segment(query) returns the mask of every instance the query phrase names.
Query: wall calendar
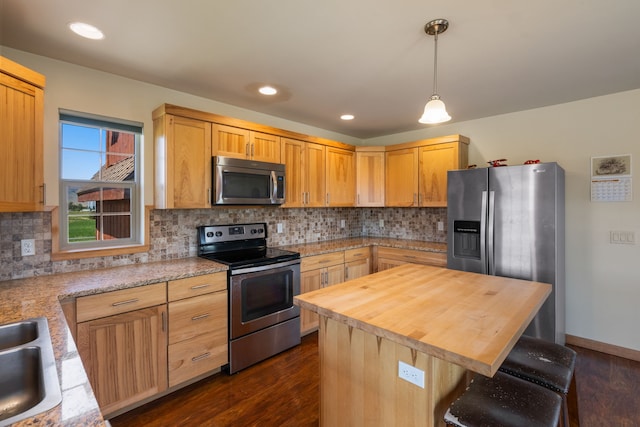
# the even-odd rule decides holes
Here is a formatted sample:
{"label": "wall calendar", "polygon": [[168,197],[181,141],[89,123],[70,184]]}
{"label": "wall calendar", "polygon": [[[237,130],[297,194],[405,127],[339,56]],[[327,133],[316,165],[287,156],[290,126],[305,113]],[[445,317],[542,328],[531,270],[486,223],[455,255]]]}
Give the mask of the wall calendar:
{"label": "wall calendar", "polygon": [[627,202],[632,201],[632,184],[631,161],[631,154],[626,155],[620,155],[596,157],[591,157],[591,201],[602,202]]}

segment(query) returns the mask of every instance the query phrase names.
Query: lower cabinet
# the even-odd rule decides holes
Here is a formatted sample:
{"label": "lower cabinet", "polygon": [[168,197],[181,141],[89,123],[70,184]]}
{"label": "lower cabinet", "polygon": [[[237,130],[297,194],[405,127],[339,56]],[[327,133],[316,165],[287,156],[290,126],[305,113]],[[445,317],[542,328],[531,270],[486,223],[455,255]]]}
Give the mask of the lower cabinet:
{"label": "lower cabinet", "polygon": [[[115,415],[143,401],[158,397],[172,388],[217,370],[228,362],[227,277],[226,271],[82,297],[75,299],[76,339],[79,353],[103,415],[107,417]],[[67,303],[66,312],[73,314],[73,309]]]}
{"label": "lower cabinet", "polygon": [[[76,302],[77,306],[77,336],[78,350],[99,405],[104,416],[162,392],[167,389],[167,368],[166,297],[166,283],[158,284],[78,298]],[[153,305],[142,308],[137,308],[141,305]]]}
{"label": "lower cabinet", "polygon": [[352,280],[367,275],[371,273],[371,250],[369,246],[360,248],[345,250],[345,280]]}
{"label": "lower cabinet", "polygon": [[442,253],[416,250],[392,248],[380,246],[376,248],[376,271],[381,271],[395,267],[407,263],[412,263],[442,267],[446,267],[446,254]]}
{"label": "lower cabinet", "polygon": [[[301,293],[309,292],[324,287],[340,283],[344,281],[344,251],[337,252],[301,258]],[[319,323],[318,315],[308,310],[301,309],[301,336],[317,330]]]}
{"label": "lower cabinet", "polygon": [[[228,333],[226,272],[169,281],[169,328],[168,365],[169,387],[175,386],[217,369],[228,362]],[[190,291],[197,296],[188,296]]]}

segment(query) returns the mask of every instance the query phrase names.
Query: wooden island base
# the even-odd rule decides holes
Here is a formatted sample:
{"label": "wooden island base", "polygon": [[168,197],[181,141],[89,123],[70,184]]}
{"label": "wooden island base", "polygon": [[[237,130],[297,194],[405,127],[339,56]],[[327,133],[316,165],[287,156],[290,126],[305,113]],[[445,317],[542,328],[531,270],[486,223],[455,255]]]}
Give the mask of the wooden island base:
{"label": "wooden island base", "polygon": [[[429,426],[444,426],[443,416],[451,402],[464,391],[470,377],[465,368],[347,325],[325,317],[320,317],[319,343],[321,374],[321,426]],[[421,388],[398,377],[398,361],[404,362],[425,372],[425,387]]]}

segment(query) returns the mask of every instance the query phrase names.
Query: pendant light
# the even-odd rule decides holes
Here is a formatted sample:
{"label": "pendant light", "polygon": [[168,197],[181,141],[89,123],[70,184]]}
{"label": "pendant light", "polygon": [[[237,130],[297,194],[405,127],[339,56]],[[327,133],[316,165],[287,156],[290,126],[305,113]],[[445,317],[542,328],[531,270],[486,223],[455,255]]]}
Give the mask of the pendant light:
{"label": "pendant light", "polygon": [[433,87],[433,93],[426,105],[422,116],[419,120],[420,123],[427,124],[433,124],[442,123],[450,120],[451,118],[447,112],[444,102],[442,101],[437,93],[437,48],[438,34],[443,33],[447,29],[449,24],[447,20],[443,19],[438,19],[430,21],[426,24],[424,29],[426,34],[435,36]]}

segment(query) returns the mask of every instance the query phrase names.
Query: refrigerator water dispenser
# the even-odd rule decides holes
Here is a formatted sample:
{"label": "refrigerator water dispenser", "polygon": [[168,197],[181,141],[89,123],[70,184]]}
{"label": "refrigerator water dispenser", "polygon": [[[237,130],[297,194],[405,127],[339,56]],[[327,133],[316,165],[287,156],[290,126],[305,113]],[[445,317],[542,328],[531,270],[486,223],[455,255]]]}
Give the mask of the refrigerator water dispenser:
{"label": "refrigerator water dispenser", "polygon": [[453,253],[454,257],[478,259],[478,261],[481,257],[480,232],[480,221],[466,221],[454,220]]}

